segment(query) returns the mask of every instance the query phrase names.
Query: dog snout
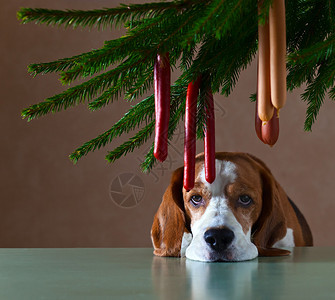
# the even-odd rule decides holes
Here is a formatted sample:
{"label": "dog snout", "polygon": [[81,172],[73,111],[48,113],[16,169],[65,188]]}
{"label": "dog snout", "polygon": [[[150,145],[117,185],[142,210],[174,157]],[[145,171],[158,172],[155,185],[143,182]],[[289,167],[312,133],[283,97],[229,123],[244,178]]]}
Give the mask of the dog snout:
{"label": "dog snout", "polygon": [[215,228],[207,230],[204,234],[204,237],[205,241],[213,250],[218,251],[222,251],[228,248],[232,242],[235,236],[233,231],[227,228]]}

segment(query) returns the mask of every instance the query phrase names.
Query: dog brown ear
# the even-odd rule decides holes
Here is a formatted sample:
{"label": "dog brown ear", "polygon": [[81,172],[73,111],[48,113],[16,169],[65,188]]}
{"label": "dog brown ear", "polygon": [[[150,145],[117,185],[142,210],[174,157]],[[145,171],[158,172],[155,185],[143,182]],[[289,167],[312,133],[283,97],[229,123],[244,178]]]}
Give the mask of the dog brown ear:
{"label": "dog brown ear", "polygon": [[176,169],[172,176],[170,184],[164,193],[162,202],[154,218],[151,233],[152,242],[154,247],[154,254],[158,256],[180,256],[182,240],[184,232],[189,232],[186,228],[186,224],[184,204],[182,191],[183,187],[183,168]]}
{"label": "dog brown ear", "polygon": [[286,233],[286,220],[280,197],[286,197],[285,193],[276,181],[267,166],[260,160],[250,155],[250,157],[259,165],[262,182],[262,209],[259,217],[252,228],[252,240],[258,250],[260,256],[282,256],[289,255],[291,251],[275,248],[271,248],[276,242],[284,237]]}

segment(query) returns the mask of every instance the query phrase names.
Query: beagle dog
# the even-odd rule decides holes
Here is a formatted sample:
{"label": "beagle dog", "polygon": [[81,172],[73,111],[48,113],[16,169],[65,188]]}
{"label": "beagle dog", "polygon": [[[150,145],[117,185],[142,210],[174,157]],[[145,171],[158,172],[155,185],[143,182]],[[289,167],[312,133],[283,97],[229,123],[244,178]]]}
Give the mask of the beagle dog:
{"label": "beagle dog", "polygon": [[174,171],[170,184],[164,194],[162,202],[154,218],[151,235],[155,255],[182,257],[200,261],[241,261],[254,259],[258,256],[278,256],[287,255],[291,252],[280,248],[300,246],[313,246],[313,240],[311,231],[303,215],[295,205],[288,197],[265,164],[259,159],[250,154],[221,152],[216,154],[216,179],[211,185],[205,180],[204,159],[203,153],[196,156],[194,188],[188,191],[183,188],[183,167]]}

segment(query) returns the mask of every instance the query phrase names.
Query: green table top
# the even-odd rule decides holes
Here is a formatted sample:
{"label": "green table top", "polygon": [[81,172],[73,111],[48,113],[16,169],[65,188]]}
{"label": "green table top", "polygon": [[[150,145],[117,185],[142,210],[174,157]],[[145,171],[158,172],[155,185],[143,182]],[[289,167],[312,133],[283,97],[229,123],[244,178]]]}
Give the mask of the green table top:
{"label": "green table top", "polygon": [[313,248],[295,248],[292,255],[288,257],[258,258],[252,261],[236,263],[206,263],[176,258],[164,258],[154,257],[151,249],[136,248],[132,249],[81,248],[71,249],[0,249],[0,300],[31,299],[179,299],[317,299],[335,299],[335,247],[325,248],[315,247]]}

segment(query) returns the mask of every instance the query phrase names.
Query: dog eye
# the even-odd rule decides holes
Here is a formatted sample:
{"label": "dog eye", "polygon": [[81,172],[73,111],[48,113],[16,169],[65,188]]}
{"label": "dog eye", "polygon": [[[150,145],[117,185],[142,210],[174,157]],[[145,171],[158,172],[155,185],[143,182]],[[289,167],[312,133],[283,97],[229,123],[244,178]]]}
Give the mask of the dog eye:
{"label": "dog eye", "polygon": [[202,197],[199,195],[192,195],[190,199],[192,203],[194,206],[198,206],[202,201]]}
{"label": "dog eye", "polygon": [[251,197],[247,195],[241,195],[239,198],[238,202],[244,206],[246,206],[250,205],[253,201]]}

